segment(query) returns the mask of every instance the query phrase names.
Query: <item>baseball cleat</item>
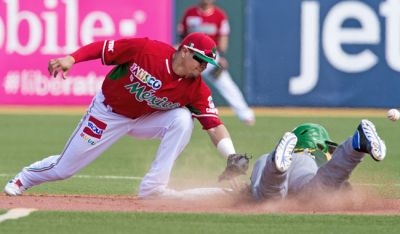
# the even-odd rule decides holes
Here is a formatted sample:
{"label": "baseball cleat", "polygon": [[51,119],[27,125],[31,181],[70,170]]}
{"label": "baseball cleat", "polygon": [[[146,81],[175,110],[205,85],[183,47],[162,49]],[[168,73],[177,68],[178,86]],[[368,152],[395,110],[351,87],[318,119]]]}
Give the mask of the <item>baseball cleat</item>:
{"label": "baseball cleat", "polygon": [[243,120],[243,123],[248,126],[254,126],[255,124],[255,120],[254,119],[251,119],[247,120]]}
{"label": "baseball cleat", "polygon": [[7,183],[4,189],[4,191],[7,195],[12,196],[18,196],[22,195],[25,190],[26,190],[23,185],[21,181],[18,177],[15,177]]}
{"label": "baseball cleat", "polygon": [[247,110],[242,110],[237,112],[239,118],[245,125],[250,126],[254,126],[256,122],[256,120],[253,111],[249,108],[245,109]]}
{"label": "baseball cleat", "polygon": [[356,151],[370,154],[375,161],[380,161],[384,159],[386,155],[386,146],[383,140],[379,136],[373,123],[369,121],[364,119],[359,124],[355,133],[353,137],[352,146]]}
{"label": "baseball cleat", "polygon": [[274,154],[274,159],[275,165],[277,170],[283,173],[287,171],[289,168],[292,162],[292,154],[295,147],[297,143],[297,139],[296,135],[290,132],[286,132],[277,145]]}

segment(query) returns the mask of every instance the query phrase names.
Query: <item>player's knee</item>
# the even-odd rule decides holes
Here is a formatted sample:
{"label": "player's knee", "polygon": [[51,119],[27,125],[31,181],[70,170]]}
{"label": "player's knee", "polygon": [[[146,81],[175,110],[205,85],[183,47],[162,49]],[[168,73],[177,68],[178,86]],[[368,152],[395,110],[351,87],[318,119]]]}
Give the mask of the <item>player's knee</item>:
{"label": "player's knee", "polygon": [[194,125],[191,113],[188,109],[184,108],[178,108],[175,113],[174,119],[175,120],[171,121],[171,127],[174,128],[180,129],[182,131],[192,131]]}

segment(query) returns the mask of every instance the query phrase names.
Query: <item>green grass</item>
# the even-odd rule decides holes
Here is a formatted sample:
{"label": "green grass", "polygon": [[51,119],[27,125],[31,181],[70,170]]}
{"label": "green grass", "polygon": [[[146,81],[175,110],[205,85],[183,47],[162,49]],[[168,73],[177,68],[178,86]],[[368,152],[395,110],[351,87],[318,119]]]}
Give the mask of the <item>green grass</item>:
{"label": "green grass", "polygon": [[[319,215],[242,215],[143,213],[93,212],[50,212],[36,211],[28,217],[0,223],[0,233],[145,233],[298,233],[397,233],[400,228],[400,216]],[[31,163],[53,154],[59,154],[79,121],[80,116],[12,115],[0,115],[2,150],[0,156],[0,186],[6,183],[9,178]],[[315,122],[324,125],[330,133],[332,139],[341,142],[351,135],[361,118],[295,117],[258,117],[256,127],[246,127],[234,117],[221,117],[229,129],[238,152],[246,152],[257,157],[271,150],[285,131],[289,131],[299,124],[305,122]],[[192,187],[217,185],[216,179],[225,166],[225,161],[216,151],[207,135],[197,122],[191,141],[177,161],[172,174],[171,187]],[[145,141],[124,137],[90,165],[77,175],[102,176],[128,176],[143,177],[150,166],[158,146],[158,140]],[[388,149],[387,158],[382,162],[376,163],[368,157],[354,172],[351,178],[352,183],[371,183],[388,185],[376,189],[389,198],[400,198],[400,157],[397,145],[400,138],[399,125],[382,118],[370,118],[375,124],[381,136],[386,142]],[[87,178],[74,177],[67,180],[40,185],[29,190],[28,193],[73,194],[136,194],[140,180]],[[242,180],[247,181],[249,176],[242,176]],[[0,214],[6,212],[0,209]]]}
{"label": "green grass", "polygon": [[232,234],[237,233],[355,233],[397,233],[400,228],[400,216],[360,216],[338,215],[233,215],[211,214],[179,214],[157,213],[147,213],[83,212],[36,212],[27,217],[16,220],[11,220],[0,224],[0,233],[55,233],[59,234],[80,233],[92,234],[103,233],[183,233],[200,233],[217,234],[228,233]]}
{"label": "green grass", "polygon": [[[50,155],[59,154],[70,135],[79,121],[80,116],[12,115],[0,115],[0,122],[4,128],[0,133],[0,142],[3,142],[0,160],[0,174],[13,175],[19,172],[25,166]],[[223,121],[229,129],[238,152],[246,152],[257,157],[271,150],[284,132],[292,129],[297,125],[304,122],[314,122],[322,124],[329,130],[332,139],[341,142],[353,133],[360,119],[356,118],[298,117],[285,118],[279,117],[259,117],[256,127],[248,127],[242,124],[234,117],[222,117]],[[216,178],[225,166],[225,161],[218,153],[205,133],[196,121],[196,125],[191,141],[177,161],[172,174],[171,185],[184,187],[216,184]],[[128,137],[124,137],[86,168],[77,175],[104,176],[128,176],[143,177],[150,166],[156,152],[159,142],[155,140],[139,140]],[[382,162],[376,163],[368,157],[356,170],[352,177],[352,181],[358,183],[373,183],[400,184],[400,159],[399,152],[395,150],[397,141],[400,137],[399,126],[383,118],[372,118],[382,137],[386,141],[388,149],[387,159]],[[66,193],[95,194],[136,194],[140,180],[93,179],[72,178],[64,181],[48,183],[32,188],[29,192],[42,192],[60,194]],[[0,181],[4,184],[8,180],[9,176],[1,176]],[[247,177],[241,178],[248,181]]]}

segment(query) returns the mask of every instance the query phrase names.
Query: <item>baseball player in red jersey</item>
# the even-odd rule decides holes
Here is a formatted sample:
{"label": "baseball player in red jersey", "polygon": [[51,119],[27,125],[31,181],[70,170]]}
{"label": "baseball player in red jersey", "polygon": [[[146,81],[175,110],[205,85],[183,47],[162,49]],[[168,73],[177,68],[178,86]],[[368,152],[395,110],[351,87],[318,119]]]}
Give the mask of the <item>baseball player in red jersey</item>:
{"label": "baseball player in red jersey", "polygon": [[28,188],[46,182],[67,179],[78,172],[90,163],[119,139],[125,135],[143,139],[150,139],[159,138],[161,142],[155,159],[150,169],[141,182],[139,192],[139,196],[143,198],[153,197],[174,196],[176,191],[167,188],[172,168],[176,159],[188,143],[193,129],[193,117],[198,119],[202,126],[207,132],[220,153],[225,157],[235,152],[229,133],[219,118],[211,97],[211,92],[202,79],[200,75],[209,63],[216,65],[216,46],[213,40],[203,33],[192,33],[185,37],[177,51],[171,46],[164,43],[146,38],[141,38],[99,41],[82,47],[72,54],[65,57],[50,60],[48,66],[49,73],[55,78],[60,71],[64,80],[73,64],[99,58],[104,65],[114,65],[113,69],[107,74],[101,89],[94,98],[85,115],[60,154],[48,157],[25,168],[8,183],[4,190],[6,194],[13,196],[20,195]]}
{"label": "baseball player in red jersey", "polygon": [[227,51],[228,45],[228,38],[230,31],[228,19],[224,11],[214,5],[214,0],[201,0],[198,5],[188,8],[185,12],[181,21],[178,26],[178,32],[182,38],[192,32],[201,32],[210,36],[215,42],[218,48],[217,61],[220,65],[220,68],[208,66],[202,74],[202,77],[211,82],[220,93],[227,101],[241,121],[249,125],[253,125],[255,121],[254,113],[249,107],[244,98],[240,90],[233,81],[231,76],[227,69],[228,63],[223,54]]}

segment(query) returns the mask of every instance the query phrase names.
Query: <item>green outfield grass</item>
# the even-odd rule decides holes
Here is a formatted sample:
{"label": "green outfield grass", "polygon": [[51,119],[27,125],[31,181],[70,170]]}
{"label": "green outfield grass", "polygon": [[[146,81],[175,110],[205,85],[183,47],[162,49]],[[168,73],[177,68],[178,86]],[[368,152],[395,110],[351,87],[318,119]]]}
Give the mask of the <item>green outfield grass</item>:
{"label": "green outfield grass", "polygon": [[[38,211],[25,218],[0,223],[0,233],[133,233],[161,233],[187,233],[379,233],[397,233],[400,228],[400,216],[374,216],[306,215],[247,215],[169,214],[102,212],[93,213],[85,212],[46,212]],[[72,194],[136,194],[140,180],[149,168],[158,146],[158,140],[145,141],[124,137],[94,162],[73,178],[63,181],[44,184],[31,189],[27,193]],[[60,153],[64,145],[80,120],[80,115],[63,116],[59,115],[24,115],[2,114],[0,118],[1,127],[0,138],[2,145],[0,156],[0,186],[2,186],[23,167],[46,156]],[[358,117],[258,117],[256,126],[248,127],[242,124],[234,117],[223,117],[221,118],[229,129],[238,152],[246,152],[257,157],[271,150],[285,131],[289,131],[299,124],[305,122],[313,122],[323,124],[329,131],[332,139],[340,142],[352,135],[362,116]],[[177,188],[184,188],[216,185],[216,179],[225,166],[225,161],[216,151],[206,134],[197,122],[191,141],[177,161],[172,175],[171,186]],[[373,185],[386,196],[392,198],[400,198],[400,157],[398,149],[398,141],[400,137],[399,123],[393,123],[384,118],[368,118],[373,121],[388,147],[388,155],[384,161],[377,163],[368,158],[357,168],[351,179],[353,183]],[[119,176],[122,178],[99,178],[95,176]],[[242,176],[242,180],[247,181],[249,176]],[[92,176],[89,178],[81,178],[85,176]]]}
{"label": "green outfield grass", "polygon": [[[10,175],[16,174],[21,168],[50,155],[59,154],[62,150],[64,145],[80,120],[80,116],[11,115],[0,115],[2,126],[0,141],[3,142],[0,160],[0,182],[6,183]],[[256,126],[248,127],[242,124],[234,117],[221,117],[229,129],[238,152],[246,152],[257,157],[271,150],[285,131],[289,131],[302,122],[314,122],[322,124],[329,130],[332,139],[340,142],[352,135],[361,117],[342,118],[312,117],[259,117]],[[103,176],[143,177],[151,164],[158,146],[158,140],[139,140],[128,137],[124,137],[90,165],[77,175]],[[172,174],[171,185],[175,186],[207,185],[213,184],[225,165],[225,161],[216,151],[207,135],[196,121],[196,125],[191,141],[178,160]],[[400,128],[397,123],[393,123],[384,118],[368,118],[375,123],[380,134],[387,144],[388,154],[384,161],[377,163],[368,158],[357,168],[352,177],[352,181],[357,183],[386,184],[395,184],[400,190],[400,157],[397,145],[400,138]],[[62,193],[103,194],[135,194],[137,189],[140,179],[130,179],[78,178],[74,177],[65,181],[44,184],[33,188],[29,192],[44,192],[58,194]],[[241,178],[247,181],[247,176]]]}
{"label": "green outfield grass", "polygon": [[11,220],[0,224],[0,233],[55,233],[59,234],[82,233],[88,234],[109,233],[143,233],[150,234],[169,233],[173,234],[178,233],[189,233],[194,234],[198,233],[219,234],[228,233],[232,234],[237,233],[286,233],[290,234],[297,233],[361,233],[366,234],[370,233],[374,234],[379,233],[397,233],[400,228],[399,216],[360,216],[338,215],[235,215],[209,214],[175,214],[153,213],[110,213],[98,212],[94,213],[88,212],[36,212],[27,217],[17,220]]}

